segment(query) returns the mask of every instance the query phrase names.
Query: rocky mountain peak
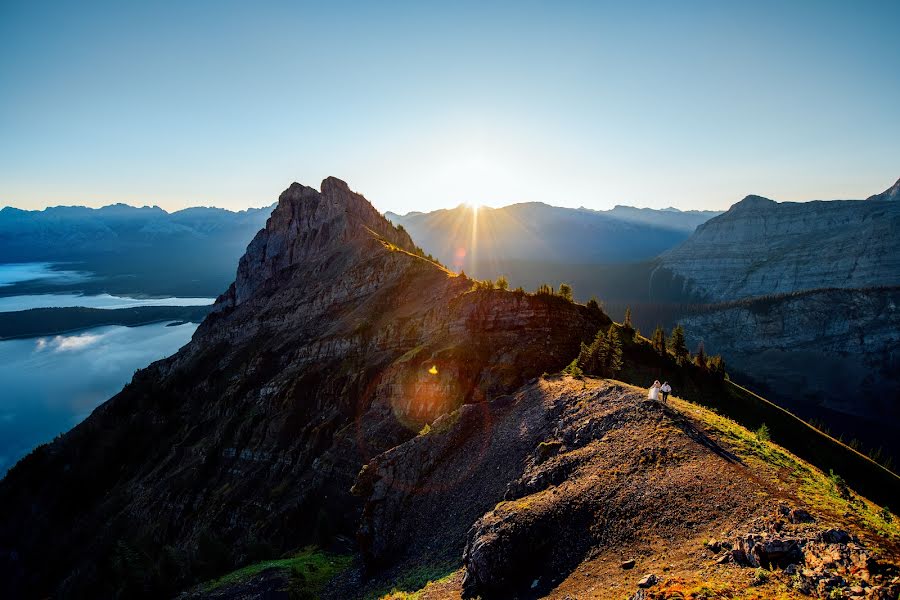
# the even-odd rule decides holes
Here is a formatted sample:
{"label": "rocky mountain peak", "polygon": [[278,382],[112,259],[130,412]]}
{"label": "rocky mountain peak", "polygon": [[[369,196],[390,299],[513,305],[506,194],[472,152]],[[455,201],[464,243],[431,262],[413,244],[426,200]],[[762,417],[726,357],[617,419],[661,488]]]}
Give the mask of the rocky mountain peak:
{"label": "rocky mountain peak", "polygon": [[900,178],[892,186],[883,192],[869,197],[867,200],[900,200]]}
{"label": "rocky mountain peak", "polygon": [[730,208],[728,212],[739,210],[750,210],[765,209],[777,204],[775,201],[761,196],[751,194],[747,196]]}
{"label": "rocky mountain peak", "polygon": [[346,182],[329,176],[320,185],[322,191],[294,182],[283,192],[264,229],[259,232],[248,246],[246,254],[240,260],[234,285],[220,301],[235,305],[244,302],[264,283],[288,271],[297,264],[328,260],[338,254],[354,253],[359,256],[364,254],[368,245],[379,238],[406,250],[414,250],[415,246],[408,234],[396,228],[361,195],[352,191]]}

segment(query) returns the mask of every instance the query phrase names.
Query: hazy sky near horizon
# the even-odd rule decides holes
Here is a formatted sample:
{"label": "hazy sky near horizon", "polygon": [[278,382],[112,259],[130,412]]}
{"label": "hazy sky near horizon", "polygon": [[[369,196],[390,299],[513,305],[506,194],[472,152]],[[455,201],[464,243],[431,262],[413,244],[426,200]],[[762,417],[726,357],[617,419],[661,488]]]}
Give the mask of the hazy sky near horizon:
{"label": "hazy sky near horizon", "polygon": [[271,204],[292,180],[315,186],[329,174],[345,180],[383,211],[431,210],[471,201],[495,206],[528,201],[603,209],[618,204],[689,209],[723,209],[750,192],[781,200],[862,198],[886,189],[900,176],[900,2],[773,1],[733,2],[359,2],[34,2],[4,0],[0,5],[0,204],[32,209],[61,204],[156,204],[171,210],[200,204],[234,209]]}

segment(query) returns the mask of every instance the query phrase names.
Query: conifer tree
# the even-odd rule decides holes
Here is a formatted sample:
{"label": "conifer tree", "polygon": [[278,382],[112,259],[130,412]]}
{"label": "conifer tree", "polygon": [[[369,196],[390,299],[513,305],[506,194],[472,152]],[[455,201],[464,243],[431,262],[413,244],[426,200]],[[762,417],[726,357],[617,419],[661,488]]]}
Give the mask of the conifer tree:
{"label": "conifer tree", "polygon": [[573,291],[571,285],[564,283],[560,283],[558,290],[558,295],[564,298],[569,301],[573,301]]}
{"label": "conifer tree", "polygon": [[507,290],[509,286],[508,280],[505,276],[501,275],[497,279],[495,284],[497,289],[502,290]]}
{"label": "conifer tree", "polygon": [[684,330],[680,324],[673,329],[671,339],[669,344],[678,362],[682,363],[688,358],[689,354],[686,344]]}
{"label": "conifer tree", "polygon": [[590,362],[590,347],[586,344],[583,341],[580,346],[580,350],[578,356],[576,360],[577,365],[585,372],[590,372],[588,366]]}
{"label": "conifer tree", "polygon": [[698,348],[694,358],[694,363],[701,368],[706,369],[707,365],[707,361],[703,342],[701,341],[698,346]]}
{"label": "conifer tree", "polygon": [[661,326],[658,325],[654,332],[652,340],[653,347],[662,355],[666,355],[666,338],[665,333]]}
{"label": "conifer tree", "polygon": [[611,324],[606,336],[606,348],[604,366],[606,376],[614,376],[621,370],[623,362],[622,359],[622,345],[618,331],[614,324]]}
{"label": "conifer tree", "polygon": [[623,321],[623,326],[625,329],[629,329],[633,330],[632,317],[630,306],[626,308],[625,313]]}
{"label": "conifer tree", "polygon": [[707,368],[711,374],[720,379],[724,379],[726,374],[724,361],[720,355],[714,355],[707,358]]}
{"label": "conifer tree", "polygon": [[595,374],[600,373],[605,362],[607,349],[605,336],[602,330],[598,330],[592,343],[588,346],[584,346],[580,355],[584,358],[579,363],[585,372]]}

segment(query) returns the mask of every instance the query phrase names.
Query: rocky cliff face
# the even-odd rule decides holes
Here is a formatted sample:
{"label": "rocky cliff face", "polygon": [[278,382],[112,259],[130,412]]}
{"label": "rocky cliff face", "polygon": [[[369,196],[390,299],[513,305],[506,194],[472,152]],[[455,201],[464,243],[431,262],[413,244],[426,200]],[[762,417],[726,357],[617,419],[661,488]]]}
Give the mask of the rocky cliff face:
{"label": "rocky cliff face", "polygon": [[821,201],[802,203],[779,203],[757,196],[748,196],[725,213],[701,225],[687,241],[661,256],[661,266],[685,278],[692,290],[710,301],[730,300],[820,288],[856,288],[900,284],[900,204],[896,203],[897,184],[891,189],[866,201]]}
{"label": "rocky cliff face", "polygon": [[681,318],[693,348],[702,340],[708,348],[721,349],[731,369],[755,380],[757,386],[806,418],[824,420],[835,431],[862,440],[867,447],[900,450],[896,442],[900,415],[900,287],[862,290],[823,290],[723,305],[707,312]]}
{"label": "rocky cliff face", "polygon": [[[686,289],[713,304],[726,302],[702,314],[681,316],[693,348],[700,342],[724,356],[732,371],[755,388],[809,419],[824,420],[834,431],[863,441],[866,448],[882,447],[900,458],[900,447],[895,443],[898,399],[896,373],[900,342],[896,309],[900,282],[900,210],[900,181],[888,190],[863,201],[820,201],[804,203],[779,203],[757,196],[748,196],[725,213],[700,226],[688,241],[661,256],[660,276],[667,270],[685,279]],[[755,297],[753,302],[732,302]]]}
{"label": "rocky cliff face", "polygon": [[75,429],[23,459],[0,484],[0,569],[14,592],[30,596],[49,594],[92,598],[110,596],[108,571],[131,555],[146,556],[151,565],[166,565],[166,556],[182,557],[172,571],[156,578],[176,587],[185,581],[184,561],[195,578],[249,558],[262,542],[276,552],[313,540],[325,545],[355,532],[360,503],[349,492],[359,470],[370,458],[414,436],[427,422],[464,404],[493,398],[548,370],[558,370],[575,355],[581,341],[609,321],[603,314],[550,296],[545,298],[497,291],[471,291],[472,283],[419,256],[409,236],[391,225],[344,182],[329,177],[318,191],[295,183],[283,193],[266,226],[251,243],[239,264],[236,279],[188,344],[175,355],[138,372],[131,383]]}

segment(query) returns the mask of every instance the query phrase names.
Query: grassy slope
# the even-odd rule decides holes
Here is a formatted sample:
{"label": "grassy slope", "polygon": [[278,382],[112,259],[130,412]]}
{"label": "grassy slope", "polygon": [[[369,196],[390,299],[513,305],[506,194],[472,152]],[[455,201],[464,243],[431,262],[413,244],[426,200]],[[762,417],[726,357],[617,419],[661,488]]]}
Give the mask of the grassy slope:
{"label": "grassy slope", "polygon": [[700,369],[692,365],[678,366],[671,355],[661,356],[654,350],[647,339],[637,335],[634,341],[625,343],[625,367],[619,376],[623,381],[645,388],[656,379],[669,381],[680,396],[713,409],[754,431],[765,423],[771,432],[772,440],[825,472],[832,470],[847,480],[851,487],[871,500],[883,504],[893,504],[900,496],[900,477],[854,449],[813,427],[795,415],[758,395],[729,381],[713,381]]}
{"label": "grassy slope", "polygon": [[[673,407],[699,425],[720,443],[739,456],[761,481],[770,482],[830,521],[848,524],[868,545],[895,556],[900,550],[900,519],[886,517],[879,506],[855,493],[845,494],[838,483],[823,471],[775,443],[761,440],[746,427],[712,409],[693,402],[674,397],[669,400]],[[350,565],[350,557],[330,555],[308,548],[293,558],[256,563],[204,585],[204,591],[212,591],[227,585],[235,585],[271,568],[283,569],[294,574],[293,583],[309,597],[316,597],[318,592],[329,579]],[[785,583],[773,575],[772,581],[762,586],[750,586],[743,574],[737,580],[730,571],[724,571],[668,578],[663,588],[673,593],[686,593],[685,597],[733,598],[795,597],[793,591],[785,589]],[[370,593],[367,598],[386,600],[430,600],[435,598],[458,597],[462,573],[455,565],[430,565],[426,561],[397,579],[390,587]],[[838,453],[844,452],[842,444],[828,438]],[[811,435],[822,435],[811,428]],[[305,577],[297,578],[296,573],[303,573]]]}
{"label": "grassy slope", "polygon": [[295,596],[315,598],[326,582],[350,566],[353,557],[328,553],[309,547],[288,558],[264,561],[252,564],[200,585],[199,589],[204,593],[208,593],[245,582],[262,572],[274,569],[282,571],[291,579],[290,590]]}
{"label": "grassy slope", "polygon": [[879,506],[851,490],[849,494],[844,491],[840,481],[779,445],[770,441],[763,441],[745,427],[731,419],[699,405],[676,398],[669,398],[675,408],[695,421],[700,422],[722,442],[727,444],[763,479],[782,482],[802,500],[820,512],[827,514],[836,520],[848,522],[858,527],[867,543],[878,549],[895,551],[900,550],[900,520],[892,516],[886,519]]}

